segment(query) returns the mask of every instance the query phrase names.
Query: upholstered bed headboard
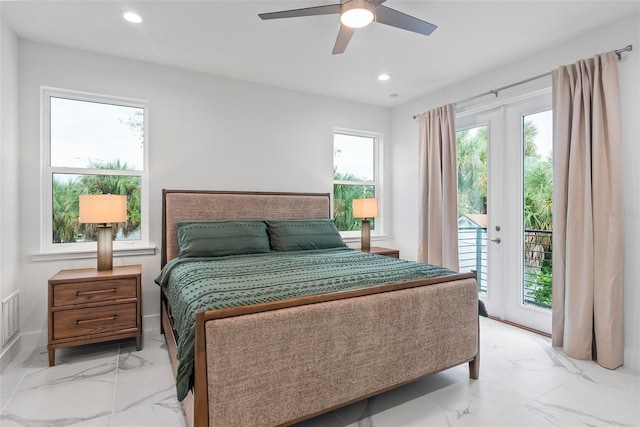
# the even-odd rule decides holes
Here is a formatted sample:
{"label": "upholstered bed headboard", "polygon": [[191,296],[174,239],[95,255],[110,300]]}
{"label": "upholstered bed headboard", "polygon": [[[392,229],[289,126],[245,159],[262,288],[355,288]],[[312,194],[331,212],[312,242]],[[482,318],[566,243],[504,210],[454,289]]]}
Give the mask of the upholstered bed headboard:
{"label": "upholstered bed headboard", "polygon": [[329,193],[296,193],[204,191],[190,190],[165,190],[163,192],[163,205],[162,258],[161,262],[163,266],[170,260],[178,256],[179,250],[177,239],[177,222],[188,220],[215,220],[260,219],[275,220],[313,218],[330,218],[330,198]]}

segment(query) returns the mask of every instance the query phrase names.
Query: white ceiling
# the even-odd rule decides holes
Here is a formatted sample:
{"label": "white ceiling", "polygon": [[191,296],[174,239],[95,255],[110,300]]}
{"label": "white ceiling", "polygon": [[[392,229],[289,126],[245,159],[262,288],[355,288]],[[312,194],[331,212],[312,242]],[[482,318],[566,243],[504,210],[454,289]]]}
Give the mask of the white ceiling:
{"label": "white ceiling", "polygon": [[[239,1],[50,1],[0,1],[2,17],[21,38],[130,58],[285,88],[384,106],[394,106],[427,93],[540,51],[555,44],[640,10],[640,0],[573,1],[480,1],[418,1],[388,0],[384,5],[438,25],[438,29],[429,37],[375,23],[357,31],[343,55],[331,55],[339,24],[339,15],[331,15],[263,21],[258,18],[258,13],[336,3],[340,0]],[[124,21],[120,15],[129,9],[143,15],[144,24],[136,25]],[[382,72],[392,74],[391,81],[379,82],[376,76]]]}

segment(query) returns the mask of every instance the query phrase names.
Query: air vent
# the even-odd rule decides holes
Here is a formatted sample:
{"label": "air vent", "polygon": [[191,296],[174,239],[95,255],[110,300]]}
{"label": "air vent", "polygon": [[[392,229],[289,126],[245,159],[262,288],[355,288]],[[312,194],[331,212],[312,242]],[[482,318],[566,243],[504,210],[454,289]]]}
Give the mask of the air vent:
{"label": "air vent", "polygon": [[2,317],[3,321],[2,334],[2,344],[3,346],[11,340],[16,335],[19,330],[19,292],[17,291],[3,301],[2,302]]}

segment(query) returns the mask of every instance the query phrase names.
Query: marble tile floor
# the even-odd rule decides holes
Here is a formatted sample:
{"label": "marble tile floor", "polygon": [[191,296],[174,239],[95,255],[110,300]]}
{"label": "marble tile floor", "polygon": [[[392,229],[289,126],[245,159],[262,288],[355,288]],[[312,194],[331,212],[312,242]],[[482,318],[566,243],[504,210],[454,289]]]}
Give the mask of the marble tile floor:
{"label": "marble tile floor", "polygon": [[[337,427],[500,426],[508,427],[531,426],[640,426],[640,375],[623,367],[611,372],[592,362],[571,360],[551,346],[548,338],[481,317],[481,379],[469,380],[466,364],[425,378],[400,388],[301,423],[295,427]],[[174,382],[163,336],[157,331],[145,331],[144,350],[137,352],[132,340],[58,350],[55,367],[49,368],[46,349],[22,351],[0,376],[0,423],[1,427],[24,426],[28,427],[89,426],[103,427],[186,426],[180,403],[175,398]]]}

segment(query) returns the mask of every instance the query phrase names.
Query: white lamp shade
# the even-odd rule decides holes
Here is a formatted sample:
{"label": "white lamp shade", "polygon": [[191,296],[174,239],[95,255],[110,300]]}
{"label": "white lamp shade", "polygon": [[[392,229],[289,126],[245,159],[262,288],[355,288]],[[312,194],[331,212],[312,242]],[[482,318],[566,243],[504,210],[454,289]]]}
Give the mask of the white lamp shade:
{"label": "white lamp shade", "polygon": [[366,198],[364,199],[353,199],[353,214],[354,218],[373,218],[378,216],[378,198]]}
{"label": "white lamp shade", "polygon": [[340,19],[342,24],[351,28],[360,28],[367,25],[373,21],[374,17],[375,6],[367,0],[351,0],[344,3],[342,6]]}
{"label": "white lamp shade", "polygon": [[79,223],[93,223],[102,224],[126,222],[127,218],[126,199],[126,195],[116,195],[104,194],[100,195],[79,195]]}

